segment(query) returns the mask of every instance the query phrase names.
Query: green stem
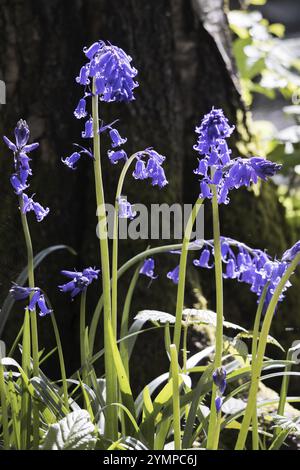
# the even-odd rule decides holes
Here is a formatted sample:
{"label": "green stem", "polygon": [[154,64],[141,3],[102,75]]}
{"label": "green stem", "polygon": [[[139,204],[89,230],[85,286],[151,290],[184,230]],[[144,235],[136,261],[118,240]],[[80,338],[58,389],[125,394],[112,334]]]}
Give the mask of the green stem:
{"label": "green stem", "polygon": [[55,336],[57,347],[57,348],[59,359],[61,375],[63,389],[63,393],[64,403],[67,410],[69,411],[68,390],[67,379],[64,360],[63,352],[62,347],[60,336],[56,320],[53,311],[50,316],[51,316],[51,319]]}
{"label": "green stem", "polygon": [[181,439],[180,416],[180,407],[179,384],[179,377],[178,356],[176,346],[175,344],[170,344],[171,368],[171,375],[173,382],[173,394],[172,398],[173,406],[173,418],[174,440],[174,450],[181,450]]}
{"label": "green stem", "polygon": [[3,449],[8,451],[9,447],[9,432],[8,417],[7,396],[8,398],[4,376],[4,368],[1,362],[2,358],[0,353],[0,397],[2,420],[3,442]]}
{"label": "green stem", "polygon": [[104,331],[105,363],[106,391],[106,400],[107,408],[106,413],[105,436],[114,441],[118,438],[118,418],[116,406],[109,406],[117,401],[117,378],[114,369],[114,365],[111,359],[112,353],[108,330],[111,320],[111,295],[110,274],[107,223],[101,163],[99,124],[98,97],[95,92],[95,80],[93,80],[92,112],[93,120],[93,143],[94,165],[95,186],[97,207],[100,246],[101,266],[103,294],[104,320]]}
{"label": "green stem", "polygon": [[[290,379],[289,372],[291,372],[292,368],[292,362],[285,367],[285,372],[287,373],[283,376],[278,407],[277,414],[281,416],[284,416],[286,402],[289,384]],[[292,361],[293,351],[289,349],[287,353],[287,358],[286,356],[287,361]],[[281,431],[282,431],[280,427],[275,427],[274,437],[278,437],[281,433]]]}
{"label": "green stem", "polygon": [[[222,366],[223,340],[223,285],[222,266],[221,245],[220,232],[219,213],[217,195],[217,189],[215,185],[212,185],[213,196],[212,200],[213,220],[214,250],[215,272],[216,298],[216,311],[217,315],[216,336],[214,367],[215,370]],[[207,449],[212,450],[218,449],[220,429],[220,413],[222,412],[217,413],[215,403],[217,388],[213,383],[208,433],[207,445]]]}
{"label": "green stem", "polygon": [[[129,286],[126,296],[122,315],[121,324],[120,336],[120,340],[128,335],[129,327],[128,329],[129,323],[129,316],[131,304],[132,299],[135,287],[139,276],[140,266],[135,270],[135,271]],[[120,342],[120,353],[124,367],[128,378],[130,376],[129,367],[128,344],[127,340]]]}
{"label": "green stem", "polygon": [[290,264],[277,286],[268,306],[260,334],[256,360],[252,371],[251,380],[251,384],[247,404],[235,449],[237,450],[243,450],[244,448],[253,412],[256,405],[256,400],[260,376],[262,368],[265,352],[268,336],[277,303],[284,287],[300,261],[300,254],[298,254]]}
{"label": "green stem", "polygon": [[122,194],[125,177],[128,170],[131,164],[134,160],[136,158],[136,154],[133,154],[126,162],[123,168],[119,179],[115,197],[114,223],[113,226],[113,236],[112,259],[112,284],[111,288],[112,306],[112,325],[115,336],[117,337],[117,298],[118,276],[118,236],[119,218],[118,214],[119,210],[119,199]]}
{"label": "green stem", "polygon": [[189,247],[190,239],[194,223],[203,201],[202,199],[198,199],[195,204],[193,208],[187,223],[185,230],[182,246],[179,269],[179,279],[177,292],[176,313],[176,317],[174,333],[173,342],[176,347],[176,350],[179,351],[181,338],[182,316],[184,301],[185,283],[186,273],[187,259]]}
{"label": "green stem", "polygon": [[[28,450],[30,442],[30,436],[31,422],[30,409],[31,405],[29,392],[28,391],[27,386],[22,380],[21,410],[20,422],[21,426],[21,450]],[[24,318],[23,327],[22,350],[22,368],[29,381],[30,375],[30,370],[31,366],[30,363],[31,359],[30,354],[31,347],[30,324],[30,318],[28,308],[26,308]]]}
{"label": "green stem", "polygon": [[[85,371],[86,366],[85,347],[84,341],[85,335],[86,312],[86,289],[84,289],[81,294],[80,307],[80,348],[81,366],[83,370],[84,371]],[[86,375],[85,374],[83,371],[83,375]]]}
{"label": "green stem", "polygon": [[[23,213],[23,202],[21,197],[19,198],[21,219],[25,240],[27,251],[28,279],[30,289],[35,287],[34,270],[34,260],[32,242],[28,224],[26,214]],[[35,309],[30,313],[31,335],[32,358],[33,362],[33,376],[39,376],[39,354],[38,337],[37,318]],[[33,402],[33,449],[37,449],[39,445],[39,409],[37,403]]]}
{"label": "green stem", "polygon": [[[262,293],[258,306],[255,317],[252,340],[252,349],[251,353],[252,361],[252,368],[256,359],[257,347],[259,333],[259,329],[261,318],[263,307],[265,300],[268,285],[266,285]],[[258,424],[257,411],[257,407],[255,407],[252,418],[252,450],[259,450],[259,443]]]}

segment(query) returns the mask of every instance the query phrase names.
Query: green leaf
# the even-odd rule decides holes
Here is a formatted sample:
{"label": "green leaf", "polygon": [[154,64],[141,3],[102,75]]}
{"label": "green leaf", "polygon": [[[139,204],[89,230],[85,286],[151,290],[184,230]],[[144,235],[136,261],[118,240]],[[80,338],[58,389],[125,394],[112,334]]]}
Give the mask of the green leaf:
{"label": "green leaf", "polygon": [[[204,324],[216,327],[217,321],[217,317],[216,313],[210,310],[190,309],[183,309],[183,317],[188,324]],[[227,328],[237,329],[242,331],[247,332],[244,328],[240,326],[230,322],[224,321],[223,326]]]}
{"label": "green leaf", "polygon": [[163,324],[165,323],[169,323],[174,324],[175,322],[175,316],[172,315],[166,312],[155,310],[143,310],[138,313],[134,319],[139,320],[144,322],[149,321],[154,322],[158,322]]}
{"label": "green leaf", "polygon": [[[71,254],[76,255],[76,252],[70,247],[66,245],[55,245],[47,248],[38,253],[34,258],[33,262],[35,269],[47,256],[55,251],[64,249],[70,252]],[[3,304],[0,314],[0,336],[2,333],[5,325],[11,310],[13,306],[15,301],[9,293]],[[28,270],[27,265],[22,271],[15,281],[18,285],[22,286],[26,283],[28,276]]]}
{"label": "green leaf", "polygon": [[[282,350],[284,353],[285,351],[285,350],[282,346],[275,338],[270,335],[268,335],[267,339],[267,343],[275,346]],[[252,338],[253,336],[252,332],[250,331],[248,332],[242,332],[238,334],[236,338]],[[258,339],[259,341],[259,337],[258,335]]]}
{"label": "green leaf", "polygon": [[57,423],[51,425],[45,437],[44,443],[41,447],[41,450],[91,450],[95,449],[96,439],[94,435],[95,428],[91,421],[89,413],[85,410],[79,410],[68,414],[68,415]]}

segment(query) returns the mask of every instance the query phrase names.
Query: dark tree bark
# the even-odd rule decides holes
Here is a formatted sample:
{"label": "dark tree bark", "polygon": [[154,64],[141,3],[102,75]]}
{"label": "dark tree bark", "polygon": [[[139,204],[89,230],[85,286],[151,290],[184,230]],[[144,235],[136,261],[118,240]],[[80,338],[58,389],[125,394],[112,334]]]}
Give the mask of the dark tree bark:
{"label": "dark tree bark", "polygon": [[[0,133],[10,134],[17,120],[22,117],[28,120],[32,133],[32,139],[40,141],[41,149],[33,155],[32,192],[36,192],[42,203],[51,207],[51,214],[42,224],[30,223],[36,253],[47,246],[58,243],[67,243],[78,251],[77,258],[61,253],[54,254],[37,269],[37,283],[47,290],[53,302],[63,336],[69,370],[74,369],[78,358],[74,356],[78,322],[78,304],[57,293],[60,269],[99,264],[92,168],[89,161],[81,162],[77,172],[68,172],[59,159],[72,151],[71,143],[79,140],[82,125],[73,118],[72,112],[80,96],[80,90],[73,80],[84,60],[82,47],[102,37],[122,47],[132,56],[139,71],[139,87],[136,92],[136,101],[129,105],[101,105],[101,115],[107,121],[120,118],[120,129],[128,138],[128,153],[151,146],[167,156],[166,170],[170,184],[164,191],[155,190],[137,182],[126,187],[131,202],[193,202],[197,196],[198,183],[193,172],[197,159],[192,147],[195,142],[194,128],[213,105],[223,108],[231,122],[236,122],[239,110],[239,125],[232,140],[233,148],[241,130],[249,138],[244,107],[240,97],[238,82],[230,47],[230,35],[221,0],[210,1],[163,0],[141,1],[71,0],[0,0],[0,76],[7,84],[7,104],[1,106]],[[236,237],[253,246],[269,248],[272,254],[279,255],[290,241],[283,214],[273,187],[267,186],[258,197],[242,191],[234,195],[230,207],[222,212],[223,234]],[[9,184],[12,162],[8,150],[0,143],[2,157],[0,162],[1,182],[0,241],[1,266],[0,270],[1,298],[5,297],[10,284],[26,263],[25,252],[16,200]],[[142,280],[135,295],[132,317],[143,306],[173,311],[177,288],[162,279],[163,275],[149,290]],[[165,369],[166,365],[162,359],[162,336],[152,336],[139,342],[140,359],[136,363],[136,384]],[[226,312],[231,320],[248,321],[256,302],[246,289],[239,295],[230,284],[226,290]],[[214,307],[214,287],[208,274],[192,272],[189,277],[187,304],[197,301],[192,288],[202,285],[206,296]],[[119,169],[110,166],[103,151],[105,182],[108,198],[112,202]],[[12,338],[22,322],[22,309],[14,308],[6,329],[6,338]],[[40,319],[41,345],[49,348],[53,343],[50,322],[46,319]],[[121,244],[121,261],[145,247],[144,242]],[[158,260],[158,270],[164,273],[177,262],[165,255]],[[128,284],[127,275],[120,291],[121,300]],[[91,305],[96,299],[96,288],[89,294]],[[210,212],[206,209],[206,223],[209,228]],[[151,369],[144,369],[151,356]]]}

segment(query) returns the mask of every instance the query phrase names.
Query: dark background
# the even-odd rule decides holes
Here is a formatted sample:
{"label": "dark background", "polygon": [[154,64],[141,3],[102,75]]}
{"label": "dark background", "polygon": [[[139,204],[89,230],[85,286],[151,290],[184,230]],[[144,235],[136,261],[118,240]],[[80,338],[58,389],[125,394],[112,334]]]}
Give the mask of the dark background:
{"label": "dark background", "polygon": [[[36,283],[46,290],[54,306],[61,331],[69,373],[78,365],[78,299],[71,303],[68,297],[58,292],[57,285],[63,281],[58,271],[99,264],[93,173],[90,161],[82,159],[76,172],[70,171],[59,161],[71,153],[73,141],[79,143],[82,124],[74,118],[73,111],[82,92],[75,82],[75,77],[84,61],[82,47],[100,39],[105,39],[125,49],[134,58],[133,62],[139,72],[135,103],[103,105],[100,113],[106,122],[119,118],[121,134],[128,137],[127,153],[152,146],[167,157],[166,171],[170,186],[160,191],[140,182],[128,181],[126,189],[130,202],[177,202],[192,203],[198,195],[198,183],[192,171],[198,163],[192,147],[196,139],[194,128],[212,106],[222,107],[231,122],[236,123],[237,110],[241,119],[230,143],[236,156],[235,143],[242,132],[245,140],[250,140],[246,110],[239,93],[239,83],[231,53],[231,37],[221,0],[206,1],[172,0],[85,0],[0,0],[0,77],[7,85],[7,104],[0,106],[0,134],[10,137],[18,119],[23,118],[29,122],[33,141],[40,141],[40,149],[33,154],[33,175],[31,189],[43,205],[50,207],[51,213],[40,225],[29,215],[35,254],[49,245],[64,243],[73,247],[78,253],[76,257],[61,251],[49,256],[36,271]],[[278,257],[295,241],[285,220],[284,209],[278,201],[275,187],[271,183],[263,186],[258,197],[251,192],[241,190],[232,194],[230,206],[221,209],[222,235],[234,237],[254,247],[267,248],[270,254]],[[0,301],[4,301],[11,283],[26,264],[26,254],[18,211],[18,203],[8,180],[12,169],[12,156],[1,141],[0,146],[0,202]],[[162,256],[156,259],[159,278],[149,289],[147,280],[140,278],[131,313],[132,317],[143,307],[173,312],[177,288],[163,277],[176,263],[173,256]],[[139,339],[133,368],[135,382],[138,388],[145,380],[165,371],[166,362],[163,356],[163,338],[156,333]],[[247,286],[225,281],[225,317],[248,328],[252,327],[257,300]],[[299,310],[300,282],[294,277],[295,287],[290,290],[274,321],[273,334],[287,346],[300,335],[300,331],[286,332],[285,326],[300,327]],[[214,309],[214,285],[212,272],[189,269],[186,305],[191,306],[199,301],[202,291],[210,308]],[[112,166],[107,161],[104,148],[104,179],[108,202],[112,202],[120,166]],[[22,323],[22,307],[18,304],[11,314],[3,337],[8,343],[13,339]],[[50,319],[39,320],[40,344],[48,350],[54,343]],[[145,242],[121,242],[120,247],[121,262],[146,247]],[[94,285],[88,292],[90,313],[100,293],[100,285]],[[123,279],[120,290],[120,307],[123,302],[130,275]],[[210,208],[206,206],[206,238],[211,236]],[[45,364],[45,371],[55,377],[56,365],[54,359]],[[100,349],[102,340],[100,330],[96,350]]]}

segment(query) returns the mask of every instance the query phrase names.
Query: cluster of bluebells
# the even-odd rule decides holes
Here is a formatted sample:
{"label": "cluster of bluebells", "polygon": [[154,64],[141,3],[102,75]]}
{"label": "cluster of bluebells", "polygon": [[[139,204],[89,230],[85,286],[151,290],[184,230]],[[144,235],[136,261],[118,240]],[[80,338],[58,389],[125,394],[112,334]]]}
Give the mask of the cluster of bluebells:
{"label": "cluster of bluebells", "polygon": [[65,270],[61,271],[61,275],[62,274],[71,280],[64,284],[58,286],[61,292],[69,292],[72,299],[77,295],[82,292],[86,290],[89,285],[95,280],[97,280],[99,275],[100,271],[95,268],[89,267],[90,268],[85,268],[82,272]]}
{"label": "cluster of bluebells", "polygon": [[227,385],[226,378],[227,373],[224,367],[219,367],[219,368],[215,370],[212,377],[215,384],[217,388],[217,395],[215,401],[215,405],[218,413],[221,409],[223,401],[223,395],[225,391]]}
{"label": "cluster of bluebells", "polygon": [[[130,101],[134,100],[133,90],[139,85],[134,79],[138,71],[131,65],[132,59],[121,48],[102,41],[98,41],[83,49],[88,61],[81,69],[76,79],[77,83],[84,87],[84,93],[74,112],[75,117],[79,119],[88,117],[85,123],[85,127],[81,137],[85,139],[94,138],[94,125],[92,116],[88,116],[87,107],[87,99],[95,94],[104,102],[121,101]],[[133,177],[138,180],[150,179],[152,185],[162,188],[168,183],[162,165],[165,158],[150,147],[142,151],[136,153],[136,162]],[[126,152],[122,147],[128,139],[122,137],[117,129],[113,127],[114,123],[106,125],[101,124],[99,133],[109,132],[111,148],[108,152],[108,158],[112,164],[116,164],[120,161],[126,161],[128,157]],[[94,158],[91,150],[77,145],[77,150],[61,161],[74,171],[82,154],[86,154],[90,157]],[[120,208],[119,213],[122,218],[134,218],[134,212],[129,202],[122,199],[119,204]],[[94,79],[95,85],[94,90],[91,85]]]}
{"label": "cluster of bluebells", "polygon": [[27,144],[30,136],[30,131],[26,121],[21,119],[17,124],[14,132],[15,138],[15,144],[5,136],[3,138],[5,143],[14,155],[14,172],[10,179],[11,184],[15,192],[21,199],[21,209],[24,214],[28,212],[33,211],[38,222],[42,221],[49,212],[49,208],[45,208],[39,203],[33,200],[33,196],[29,197],[25,192],[29,187],[28,179],[32,174],[32,170],[30,167],[30,162],[31,160],[28,154],[39,147],[38,143]]}
{"label": "cluster of bluebells", "polygon": [[218,202],[226,204],[229,202],[229,191],[233,189],[237,189],[243,186],[249,187],[252,183],[256,184],[259,178],[265,181],[279,170],[281,166],[258,156],[247,159],[240,157],[230,160],[231,151],[228,147],[226,140],[233,133],[234,126],[230,126],[222,110],[213,108],[203,119],[200,126],[196,128],[196,133],[199,134],[197,144],[193,147],[201,156],[198,164],[198,168],[194,170],[194,173],[201,176],[199,197],[203,199],[211,199],[213,195],[211,185],[215,185],[217,189]]}
{"label": "cluster of bluebells", "polygon": [[[223,277],[227,279],[236,279],[240,282],[246,283],[250,286],[250,290],[256,294],[260,299],[266,286],[265,301],[265,308],[267,307],[276,288],[286,270],[288,265],[287,261],[290,261],[300,249],[300,243],[289,250],[284,254],[281,260],[272,260],[264,251],[257,249],[251,249],[246,245],[229,238],[221,237],[221,248],[222,260],[225,266]],[[211,269],[214,265],[214,257],[213,242],[207,241],[201,250],[199,258],[194,260],[193,263],[196,267]],[[279,302],[283,300],[285,290],[292,284],[288,281],[285,286],[282,293],[279,298]]]}
{"label": "cluster of bluebells", "polygon": [[39,315],[42,316],[52,313],[52,310],[48,304],[46,300],[45,295],[41,290],[41,289],[37,287],[33,288],[28,287],[24,287],[14,284],[10,290],[11,295],[13,296],[14,300],[19,301],[29,299],[29,303],[27,307],[29,311],[34,311],[38,306],[39,310]]}

